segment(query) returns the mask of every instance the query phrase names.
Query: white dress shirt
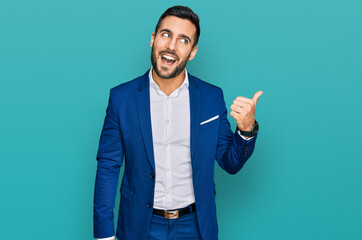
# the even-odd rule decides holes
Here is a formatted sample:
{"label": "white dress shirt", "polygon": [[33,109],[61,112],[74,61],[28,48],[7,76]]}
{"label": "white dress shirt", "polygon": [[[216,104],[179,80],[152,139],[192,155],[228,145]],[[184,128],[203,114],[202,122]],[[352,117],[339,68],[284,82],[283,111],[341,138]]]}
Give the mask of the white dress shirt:
{"label": "white dress shirt", "polygon": [[[181,86],[174,91],[168,96],[164,93],[153,79],[152,74],[152,66],[149,75],[150,106],[155,168],[154,208],[158,209],[169,210],[181,208],[185,207],[195,202],[192,173],[190,146],[190,116],[189,93],[189,82],[187,70],[185,68],[185,78]],[[113,237],[98,239],[101,240],[110,240],[115,238]],[[246,139],[238,130],[239,135],[246,140]]]}
{"label": "white dress shirt", "polygon": [[153,79],[152,74],[152,67],[149,73],[150,85],[150,100],[152,131],[155,167],[155,171],[154,208],[171,210],[185,207],[195,202],[192,174],[190,146],[190,116],[189,93],[189,85],[188,74],[185,68],[185,78],[181,86],[174,91],[168,96],[162,91]]}

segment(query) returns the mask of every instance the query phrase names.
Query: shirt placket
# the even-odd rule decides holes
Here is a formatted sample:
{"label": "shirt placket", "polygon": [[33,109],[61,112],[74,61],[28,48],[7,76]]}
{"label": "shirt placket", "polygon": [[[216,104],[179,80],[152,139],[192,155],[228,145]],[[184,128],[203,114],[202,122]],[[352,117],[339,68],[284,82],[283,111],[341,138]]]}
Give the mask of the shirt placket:
{"label": "shirt placket", "polygon": [[171,96],[167,96],[166,101],[165,122],[165,159],[166,164],[165,168],[166,190],[165,188],[166,194],[166,208],[170,209],[168,208],[172,205],[172,198],[171,189],[172,185],[171,170],[171,153],[172,147],[170,143],[170,122],[172,111],[172,98],[169,97]]}

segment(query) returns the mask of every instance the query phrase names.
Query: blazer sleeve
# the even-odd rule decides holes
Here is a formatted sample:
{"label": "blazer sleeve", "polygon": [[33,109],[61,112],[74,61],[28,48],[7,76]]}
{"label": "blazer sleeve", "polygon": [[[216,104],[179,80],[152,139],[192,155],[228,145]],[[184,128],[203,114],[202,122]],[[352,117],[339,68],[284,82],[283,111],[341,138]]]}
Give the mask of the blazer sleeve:
{"label": "blazer sleeve", "polygon": [[100,138],[98,151],[97,154],[97,168],[94,193],[94,213],[93,217],[94,227],[94,238],[103,238],[113,236],[115,232],[114,229],[114,217],[113,212],[117,190],[119,174],[123,159],[123,151],[121,133],[119,123],[119,116],[117,115],[113,93],[111,88],[110,92],[108,106],[106,110],[106,114]]}
{"label": "blazer sleeve", "polygon": [[247,140],[243,139],[239,134],[237,130],[233,133],[231,130],[230,124],[227,118],[227,111],[224,99],[222,90],[220,88],[220,93],[221,97],[220,102],[221,102],[220,113],[220,119],[219,134],[217,146],[216,154],[215,158],[221,168],[222,168],[227,172],[231,174],[236,174],[243,166],[252,154],[254,150],[257,135],[251,139]]}

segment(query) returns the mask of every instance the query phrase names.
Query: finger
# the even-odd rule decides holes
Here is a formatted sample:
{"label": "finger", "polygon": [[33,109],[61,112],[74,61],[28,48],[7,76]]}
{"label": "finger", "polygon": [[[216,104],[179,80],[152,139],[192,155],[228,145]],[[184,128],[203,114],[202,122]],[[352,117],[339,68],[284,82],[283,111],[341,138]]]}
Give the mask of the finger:
{"label": "finger", "polygon": [[235,120],[237,117],[237,113],[233,111],[231,111],[230,114]]}
{"label": "finger", "polygon": [[252,99],[246,98],[247,97],[238,96],[236,99],[240,101],[246,102],[250,104],[255,104]]}
{"label": "finger", "polygon": [[263,93],[262,91],[259,91],[255,93],[252,99],[254,101],[255,105],[256,105],[259,98]]}
{"label": "finger", "polygon": [[231,111],[230,114],[236,121],[239,121],[241,117],[242,119],[243,115],[244,114],[241,114],[235,111]]}
{"label": "finger", "polygon": [[241,113],[241,112],[243,113],[247,112],[245,113],[252,111],[252,106],[248,105],[241,106],[236,104],[232,104],[231,107],[231,109],[239,113]]}
{"label": "finger", "polygon": [[247,112],[248,111],[247,109],[237,105],[233,104],[232,106],[231,104],[231,110],[235,112],[240,114],[243,113],[243,114]]}
{"label": "finger", "polygon": [[235,99],[233,102],[234,105],[237,105],[245,108],[251,110],[251,108],[255,105],[253,104],[255,103],[251,104],[248,102],[246,102]]}

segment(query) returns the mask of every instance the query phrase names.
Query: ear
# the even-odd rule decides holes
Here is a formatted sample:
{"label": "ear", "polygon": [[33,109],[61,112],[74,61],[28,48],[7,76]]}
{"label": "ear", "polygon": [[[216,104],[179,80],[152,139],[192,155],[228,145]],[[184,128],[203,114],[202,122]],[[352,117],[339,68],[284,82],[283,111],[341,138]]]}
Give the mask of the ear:
{"label": "ear", "polygon": [[190,60],[192,60],[195,56],[197,52],[198,48],[197,44],[196,46],[194,46],[190,54],[189,59]]}
{"label": "ear", "polygon": [[152,48],[154,41],[155,37],[155,33],[153,32],[151,36],[150,47]]}

